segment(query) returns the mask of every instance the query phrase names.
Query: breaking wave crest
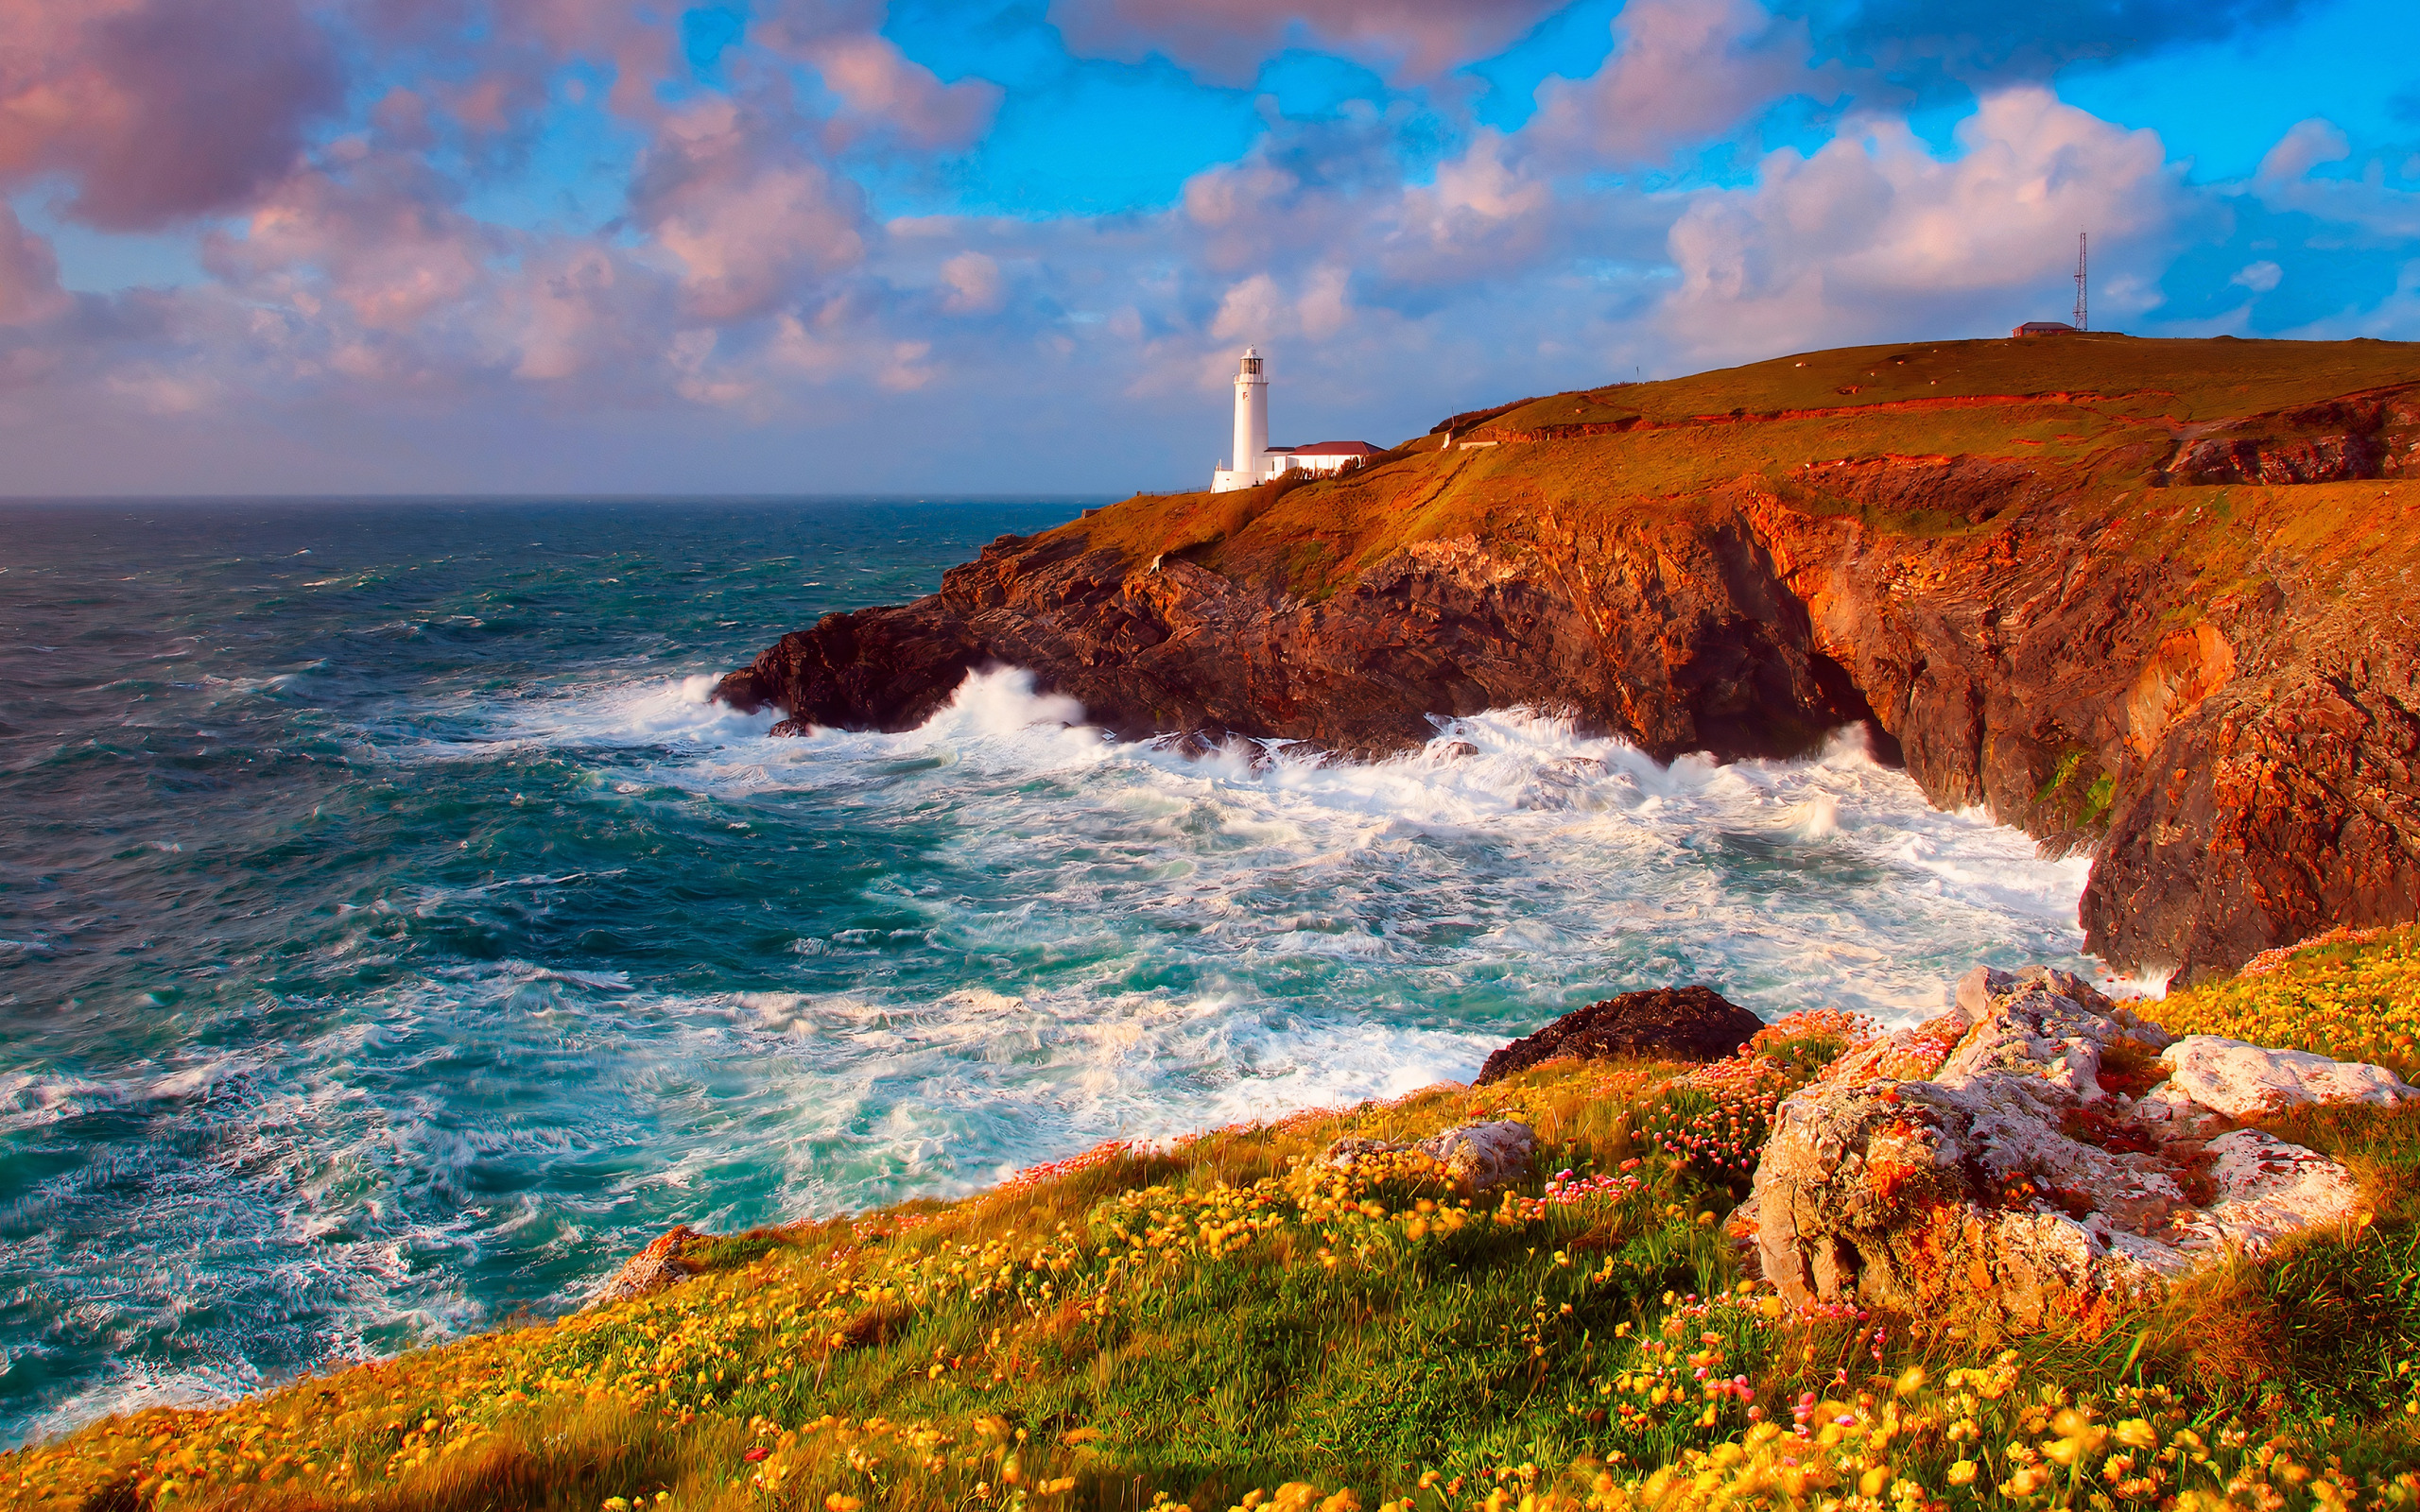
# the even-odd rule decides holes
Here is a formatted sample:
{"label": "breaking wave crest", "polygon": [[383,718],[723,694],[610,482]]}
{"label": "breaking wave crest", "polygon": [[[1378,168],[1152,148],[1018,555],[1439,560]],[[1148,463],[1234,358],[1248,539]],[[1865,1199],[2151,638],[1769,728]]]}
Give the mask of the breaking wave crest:
{"label": "breaking wave crest", "polygon": [[[0,1284],[57,1286],[51,1328],[118,1363],[44,1396],[35,1432],[148,1400],[227,1394],[335,1356],[388,1350],[479,1326],[522,1304],[559,1309],[671,1222],[730,1228],[967,1189],[1112,1137],[1148,1138],[1469,1077],[1491,1048],[1577,1005],[1623,988],[1703,981],[1767,1017],[1820,1004],[1905,1022],[1937,1011],[1954,976],[1975,962],[2079,961],[2075,912],[2086,863],[2038,859],[2029,840],[1977,815],[1938,813],[1849,732],[1803,761],[1666,764],[1520,708],[1444,721],[1420,748],[1364,763],[1282,742],[1238,742],[1207,753],[1113,740],[1017,670],[977,674],[918,730],[769,739],[769,719],[713,704],[709,678],[653,678],[380,716],[349,734],[399,802],[426,801],[427,855],[296,927],[307,962],[261,976],[208,1038],[97,1074],[20,1070],[0,1077],[0,1132],[37,1142],[114,1141],[112,1160],[22,1201]],[[36,1369],[46,1347],[18,1344],[13,1366]]]}

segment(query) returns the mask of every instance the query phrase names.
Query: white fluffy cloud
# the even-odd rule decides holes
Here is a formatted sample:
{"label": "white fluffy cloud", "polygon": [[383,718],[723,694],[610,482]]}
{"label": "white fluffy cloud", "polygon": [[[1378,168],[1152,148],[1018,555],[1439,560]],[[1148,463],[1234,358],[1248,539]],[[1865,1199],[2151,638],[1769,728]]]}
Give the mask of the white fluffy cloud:
{"label": "white fluffy cloud", "polygon": [[1959,152],[1945,161],[1897,120],[1869,121],[1806,157],[1788,148],[1769,155],[1752,187],[1697,195],[1670,231],[1670,254],[1681,284],[1661,314],[1665,331],[1678,350],[1710,361],[1888,336],[1974,331],[1979,316],[2001,325],[2062,312],[2063,273],[2071,266],[2079,230],[2137,260],[2173,241],[2188,211],[2181,182],[2154,132],[2114,126],[2029,85],[1988,95],[1957,129]]}
{"label": "white fluffy cloud", "polygon": [[2314,171],[2353,157],[2351,142],[2341,129],[2325,119],[2314,118],[2296,124],[2264,157],[2250,186],[2256,197],[2272,208],[2301,213],[2379,238],[2400,240],[2420,237],[2420,194],[2385,184],[2382,165],[2372,164],[2372,171],[2356,178],[2320,178]]}

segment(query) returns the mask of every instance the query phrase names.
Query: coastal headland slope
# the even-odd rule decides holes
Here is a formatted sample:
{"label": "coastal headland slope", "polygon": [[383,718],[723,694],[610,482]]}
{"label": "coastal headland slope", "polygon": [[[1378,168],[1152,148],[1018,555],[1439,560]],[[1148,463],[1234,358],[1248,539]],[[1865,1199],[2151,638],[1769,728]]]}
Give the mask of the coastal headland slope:
{"label": "coastal headland slope", "polygon": [[2200,979],[2331,926],[2403,922],[2420,913],[2420,693],[2412,565],[2420,558],[2420,345],[2383,342],[2158,341],[2095,335],[1843,348],[1674,380],[1558,394],[1455,417],[1343,477],[1231,492],[1137,496],[1032,537],[1003,537],[914,604],[826,616],[723,680],[726,701],[784,711],[786,727],[913,728],[981,666],[1016,665],[1123,737],[1288,738],[1373,756],[1430,740],[1432,719],[1516,704],[1556,709],[1664,759],[1701,749],[1722,759],[1791,756],[1858,721],[1939,807],[1980,806],[2056,848],[2096,857],[2082,909],[2090,950],[2117,965]]}

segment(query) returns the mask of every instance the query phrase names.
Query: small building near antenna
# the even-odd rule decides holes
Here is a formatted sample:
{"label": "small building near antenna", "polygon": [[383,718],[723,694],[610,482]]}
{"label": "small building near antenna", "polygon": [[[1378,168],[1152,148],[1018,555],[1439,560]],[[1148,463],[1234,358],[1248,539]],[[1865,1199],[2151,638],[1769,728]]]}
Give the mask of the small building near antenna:
{"label": "small building near antenna", "polygon": [[2032,321],[2022,323],[2012,330],[2011,335],[2017,338],[2080,333],[2089,330],[2087,289],[2087,265],[2088,233],[2080,232],[2078,241],[2078,258],[2073,280],[2076,291],[2072,322],[2051,321]]}

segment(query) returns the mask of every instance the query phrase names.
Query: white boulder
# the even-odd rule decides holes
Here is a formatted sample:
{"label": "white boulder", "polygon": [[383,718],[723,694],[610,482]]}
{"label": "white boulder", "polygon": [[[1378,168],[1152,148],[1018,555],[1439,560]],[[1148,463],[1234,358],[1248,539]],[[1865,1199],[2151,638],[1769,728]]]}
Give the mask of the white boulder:
{"label": "white boulder", "polygon": [[2235,1252],[2257,1253],[2289,1234],[2361,1217],[2360,1185],[2342,1163],[2236,1122],[2293,1101],[2389,1101],[2411,1091],[2383,1072],[2292,1052],[2250,1051],[2262,1061],[2174,1038],[2070,974],[2038,968],[2015,975],[1979,969],[1962,981],[1951,1014],[1849,1055],[1781,1106],[1737,1228],[1752,1235],[1762,1271],[1794,1302],[1850,1302],[1919,1314],[1962,1314],[2017,1329],[2096,1315]]}
{"label": "white boulder", "polygon": [[2170,1045],[2160,1057],[2169,1074],[2155,1094],[2170,1104],[2188,1101],[2240,1122],[2272,1115],[2296,1106],[2319,1103],[2391,1104],[2420,1095],[2420,1091],[2377,1064],[2341,1062],[2308,1052],[2268,1048],[2213,1036],[2190,1036]]}

